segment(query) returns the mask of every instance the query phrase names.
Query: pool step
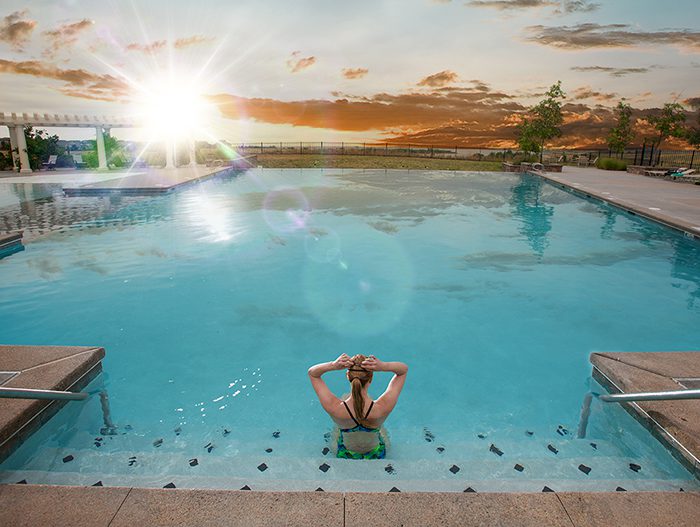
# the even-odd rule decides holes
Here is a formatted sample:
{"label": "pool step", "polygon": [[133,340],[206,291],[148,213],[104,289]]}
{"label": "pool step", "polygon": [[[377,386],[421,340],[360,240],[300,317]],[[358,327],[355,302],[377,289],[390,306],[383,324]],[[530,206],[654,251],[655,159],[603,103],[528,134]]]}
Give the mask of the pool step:
{"label": "pool step", "polygon": [[69,484],[86,484],[85,475],[103,480],[130,482],[147,481],[151,487],[165,480],[180,480],[179,486],[195,485],[186,481],[247,481],[249,485],[275,485],[271,482],[292,480],[300,486],[322,482],[328,487],[347,489],[350,481],[352,489],[369,481],[377,488],[400,481],[406,489],[430,490],[429,481],[436,488],[450,488],[478,480],[482,488],[533,489],[537,485],[570,489],[597,489],[619,486],[628,490],[645,490],[664,488],[698,489],[697,482],[683,474],[670,474],[651,466],[642,465],[635,459],[614,457],[544,459],[523,457],[517,461],[496,456],[492,459],[462,459],[457,456],[443,459],[353,461],[321,456],[278,457],[263,454],[230,456],[206,452],[194,457],[190,454],[161,451],[137,452],[108,452],[103,450],[46,448],[40,459],[31,460],[21,470],[0,472],[2,482],[15,482],[24,479],[31,482],[60,481]]}

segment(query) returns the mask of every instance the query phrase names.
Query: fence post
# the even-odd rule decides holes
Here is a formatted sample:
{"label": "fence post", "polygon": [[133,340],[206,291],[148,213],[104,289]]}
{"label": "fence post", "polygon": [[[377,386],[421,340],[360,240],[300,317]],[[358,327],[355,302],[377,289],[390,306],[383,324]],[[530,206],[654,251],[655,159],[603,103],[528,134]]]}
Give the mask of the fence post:
{"label": "fence post", "polygon": [[435,146],[431,145],[431,158],[435,157],[434,156],[434,147]]}
{"label": "fence post", "polygon": [[457,158],[458,152],[458,148],[456,144],[454,148],[455,154],[455,158]]}
{"label": "fence post", "polygon": [[320,153],[322,156],[323,152],[323,143],[321,140],[320,145]]}
{"label": "fence post", "polygon": [[385,143],[385,158],[388,154],[388,143]]}
{"label": "fence post", "polygon": [[303,153],[303,149],[302,142],[300,142],[299,145],[299,154],[301,155]]}
{"label": "fence post", "polygon": [[260,145],[260,154],[263,154],[263,142],[261,142]]}
{"label": "fence post", "polygon": [[693,168],[694,158],[695,154],[695,150],[693,150],[691,155],[691,159],[689,168]]}
{"label": "fence post", "polygon": [[363,154],[362,154],[363,156],[366,155],[366,143],[363,143]]}
{"label": "fence post", "polygon": [[411,154],[411,144],[408,144],[408,155],[410,158]]}

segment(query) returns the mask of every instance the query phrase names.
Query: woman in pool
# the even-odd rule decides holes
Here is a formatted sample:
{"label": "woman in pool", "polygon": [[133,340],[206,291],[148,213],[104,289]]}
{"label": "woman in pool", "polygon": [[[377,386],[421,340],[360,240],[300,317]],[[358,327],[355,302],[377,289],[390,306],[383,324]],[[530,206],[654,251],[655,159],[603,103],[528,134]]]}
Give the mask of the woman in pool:
{"label": "woman in pool", "polygon": [[[340,458],[353,459],[383,459],[386,453],[387,437],[382,425],[395,406],[404,384],[408,368],[406,364],[399,362],[383,362],[372,356],[356,355],[352,358],[344,353],[334,361],[315,365],[308,370],[311,383],[324,409],[337,425],[332,445],[337,446],[336,456]],[[322,379],[322,375],[328,371],[347,369],[346,375],[351,384],[351,393],[343,400],[333,394]],[[374,371],[386,371],[395,373],[385,392],[375,401],[371,400],[368,394]]]}

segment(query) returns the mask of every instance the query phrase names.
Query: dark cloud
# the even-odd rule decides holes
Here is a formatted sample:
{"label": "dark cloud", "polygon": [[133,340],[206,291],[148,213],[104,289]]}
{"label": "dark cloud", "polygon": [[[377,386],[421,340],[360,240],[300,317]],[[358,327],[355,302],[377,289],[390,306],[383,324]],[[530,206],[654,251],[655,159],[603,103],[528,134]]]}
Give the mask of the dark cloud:
{"label": "dark cloud", "polygon": [[84,98],[111,101],[125,99],[129,93],[129,86],[125,81],[108,74],[97,74],[81,69],[61,69],[52,64],[39,61],[15,61],[0,59],[0,73],[23,75],[59,80],[65,84],[58,90],[67,95]]}
{"label": "dark cloud", "polygon": [[316,56],[300,57],[301,51],[294,51],[291,55],[287,62],[288,67],[292,73],[296,73],[313,65],[316,61]]}
{"label": "dark cloud", "polygon": [[37,23],[36,21],[26,18],[28,10],[16,11],[4,17],[0,23],[0,41],[9,43],[14,51],[22,51],[26,43],[29,39]]}
{"label": "dark cloud", "polygon": [[445,86],[449,84],[457,81],[459,77],[456,73],[449,70],[445,70],[440,72],[430,75],[424,78],[418,82],[418,86],[434,87],[438,87]]}
{"label": "dark cloud", "polygon": [[599,72],[606,73],[614,77],[622,77],[631,74],[637,74],[646,73],[653,69],[657,68],[660,66],[653,65],[648,67],[618,68],[614,67],[592,66],[581,66],[571,67],[570,70],[581,72]]}
{"label": "dark cloud", "polygon": [[614,24],[602,25],[594,23],[585,23],[574,26],[562,26],[548,27],[540,25],[530,26],[525,30],[529,33],[525,40],[560,49],[571,50],[594,48],[628,48],[649,45],[670,45],[695,51],[700,50],[700,32],[689,30],[677,30],[650,32],[632,30],[628,24]]}
{"label": "dark cloud", "polygon": [[555,11],[555,14],[569,14],[577,12],[589,12],[597,10],[600,6],[600,4],[584,0],[563,0],[561,3],[561,7]]}
{"label": "dark cloud", "polygon": [[369,69],[363,68],[345,68],[341,71],[344,78],[351,79],[357,79],[362,78],[367,75]]}
{"label": "dark cloud", "polygon": [[609,101],[619,96],[615,93],[606,93],[594,90],[590,87],[587,86],[578,88],[571,92],[570,97],[574,100],[592,99],[603,102],[605,101]]}
{"label": "dark cloud", "polygon": [[194,36],[180,38],[176,39],[173,46],[177,49],[181,49],[192,46],[204,44],[214,41],[214,37],[208,37],[201,35],[192,35]]}
{"label": "dark cloud", "polygon": [[553,0],[472,0],[466,4],[467,6],[493,8],[501,10],[517,9],[538,7],[553,6],[558,5],[558,2]]}
{"label": "dark cloud", "polygon": [[167,40],[157,40],[146,44],[135,43],[131,43],[126,46],[126,50],[130,51],[134,51],[149,54],[153,54],[159,52],[164,49],[167,45]]}
{"label": "dark cloud", "polygon": [[83,19],[79,21],[71,23],[66,23],[53,30],[48,30],[41,33],[50,41],[50,47],[43,52],[45,56],[53,57],[61,48],[66,48],[71,46],[77,42],[80,33],[92,27],[94,22],[88,19]]}

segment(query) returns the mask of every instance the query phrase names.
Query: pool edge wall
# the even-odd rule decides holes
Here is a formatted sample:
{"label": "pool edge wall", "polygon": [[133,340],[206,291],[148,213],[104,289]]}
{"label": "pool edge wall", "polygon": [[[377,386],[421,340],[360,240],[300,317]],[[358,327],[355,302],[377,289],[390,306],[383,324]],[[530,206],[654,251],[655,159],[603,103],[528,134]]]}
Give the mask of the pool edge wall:
{"label": "pool edge wall", "polygon": [[[681,390],[685,388],[675,379],[700,377],[700,351],[689,352],[627,352],[611,353],[595,352],[590,354],[590,360],[593,366],[592,377],[607,390],[611,393],[627,393]],[[648,401],[619,404],[674,456],[695,478],[700,480],[700,400],[681,400],[679,401]]]}
{"label": "pool edge wall", "polygon": [[[0,371],[11,372],[15,374],[3,383],[3,387],[74,391],[80,391],[102,371],[102,360],[106,354],[102,347],[38,346],[22,346],[0,345]],[[49,420],[66,404],[85,404],[79,401],[22,399],[0,398],[0,463],[6,459],[30,436]]]}

